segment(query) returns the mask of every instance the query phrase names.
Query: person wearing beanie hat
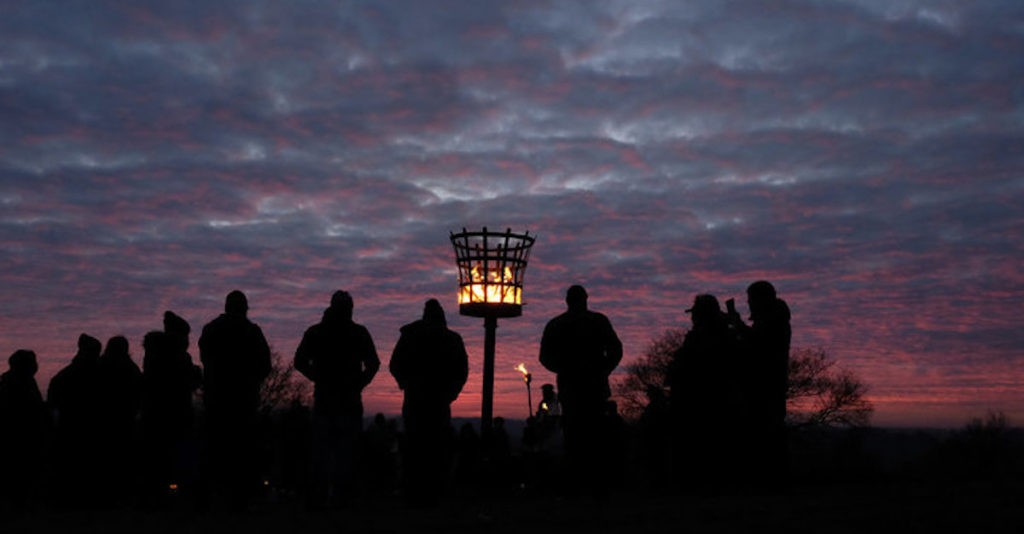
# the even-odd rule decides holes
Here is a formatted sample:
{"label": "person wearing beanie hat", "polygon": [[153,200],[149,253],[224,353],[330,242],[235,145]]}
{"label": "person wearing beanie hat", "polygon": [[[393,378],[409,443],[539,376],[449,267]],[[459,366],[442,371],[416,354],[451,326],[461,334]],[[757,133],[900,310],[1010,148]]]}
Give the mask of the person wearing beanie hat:
{"label": "person wearing beanie hat", "polygon": [[351,497],[358,438],[362,428],[363,407],[361,397],[362,390],[372,381],[380,366],[380,362],[372,337],[366,328],[352,320],[354,304],[351,295],[345,291],[338,290],[332,295],[329,307],[325,310],[321,321],[306,330],[296,351],[293,364],[297,370],[314,383],[314,415],[313,486],[309,504],[318,507],[327,505],[332,492],[339,501]]}

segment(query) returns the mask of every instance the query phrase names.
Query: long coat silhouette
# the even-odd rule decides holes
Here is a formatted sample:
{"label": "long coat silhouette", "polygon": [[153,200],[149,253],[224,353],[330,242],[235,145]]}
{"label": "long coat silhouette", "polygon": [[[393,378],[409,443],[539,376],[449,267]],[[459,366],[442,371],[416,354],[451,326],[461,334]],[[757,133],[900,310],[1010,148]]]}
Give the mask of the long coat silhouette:
{"label": "long coat silhouette", "polygon": [[36,485],[42,468],[44,441],[49,419],[46,407],[35,379],[38,365],[35,353],[28,350],[18,350],[8,359],[10,369],[0,376],[0,436],[0,458],[3,458],[4,476],[0,478],[0,497],[11,503],[14,510],[22,510],[35,495],[38,489]]}
{"label": "long coat silhouette", "polygon": [[200,386],[202,375],[201,370],[193,361],[187,350],[190,327],[186,320],[167,310],[164,315],[164,331],[151,331],[144,336],[143,380],[144,388],[141,413],[145,474],[145,496],[150,499],[156,498],[172,484],[189,492],[195,477],[195,466],[188,463],[190,449],[194,448],[194,419],[193,394]]}
{"label": "long coat silhouette", "polygon": [[735,471],[737,439],[734,429],[743,425],[743,404],[740,390],[741,364],[737,351],[736,338],[715,296],[704,294],[696,297],[692,308],[686,311],[692,314],[692,326],[685,336],[682,346],[672,355],[667,380],[670,390],[670,412],[672,416],[672,433],[674,440],[674,474],[681,483],[717,484],[726,482]]}
{"label": "long coat silhouette", "polygon": [[570,472],[567,484],[601,494],[606,488],[608,479],[600,474],[603,467],[618,460],[609,457],[615,452],[611,446],[614,418],[607,413],[610,395],[609,376],[622,359],[622,345],[608,318],[587,308],[587,294],[583,286],[575,285],[567,289],[566,300],[568,310],[548,322],[542,336],[539,359],[543,366],[556,374],[565,438],[564,445]]}
{"label": "long coat silhouette", "polygon": [[226,299],[225,312],[204,326],[199,342],[200,354],[204,374],[203,401],[209,415],[232,417],[250,416],[255,414],[260,402],[259,393],[260,386],[271,370],[270,350],[261,328],[247,318],[248,303],[245,295],[239,291],[233,291]]}
{"label": "long coat silhouette", "polygon": [[402,410],[406,436],[404,455],[406,466],[406,483],[407,497],[414,501],[433,501],[443,484],[443,476],[450,457],[452,445],[450,404],[458,397],[468,377],[468,357],[461,335],[447,328],[443,309],[437,300],[431,298],[425,305],[422,319],[401,327],[401,336],[393,351],[389,365],[390,372],[404,393]]}
{"label": "long coat silhouette", "polygon": [[131,358],[128,340],[122,336],[116,336],[109,339],[103,353],[98,360],[100,390],[98,427],[96,432],[101,444],[97,460],[102,466],[105,474],[97,482],[100,491],[110,498],[124,498],[134,493],[134,475],[136,471],[135,440],[136,421],[140,407],[142,386],[142,372]]}
{"label": "long coat silhouette", "polygon": [[352,320],[352,302],[347,293],[339,291],[332,298],[332,305],[326,309],[320,322],[307,329],[295,353],[294,368],[314,382],[314,413],[323,415],[362,414],[361,392],[370,383],[380,367],[380,362],[372,337],[366,328]]}
{"label": "long coat silhouette", "polygon": [[258,490],[258,462],[261,445],[257,440],[258,410],[260,403],[260,387],[271,370],[270,350],[261,328],[247,318],[248,303],[244,293],[235,290],[226,297],[224,313],[206,325],[199,340],[200,358],[204,367],[204,381],[203,394],[206,422],[207,452],[204,459],[204,488],[208,491],[224,491],[230,508],[243,509]]}
{"label": "long coat silhouette", "polygon": [[559,398],[565,418],[570,419],[582,414],[600,414],[610,396],[609,376],[622,360],[622,344],[606,315],[587,309],[587,295],[583,287],[577,285],[569,288],[566,298],[568,310],[548,322],[542,336],[539,360],[544,367],[556,374]]}
{"label": "long coat silhouette", "polygon": [[295,353],[294,368],[314,382],[313,492],[310,496],[310,504],[314,506],[327,505],[332,492],[339,501],[350,497],[354,490],[352,481],[358,448],[357,441],[362,428],[363,409],[360,392],[370,383],[380,367],[380,361],[368,329],[352,320],[353,304],[351,296],[346,291],[336,291],[332,297],[331,304],[324,312],[322,321],[307,329]]}
{"label": "long coat silhouette", "polygon": [[82,333],[78,340],[78,351],[70,363],[62,369],[51,379],[47,394],[48,404],[55,414],[56,436],[54,466],[55,495],[61,505],[78,506],[90,504],[99,497],[96,493],[80,493],[75,489],[92,482],[100,473],[96,459],[99,453],[97,440],[93,439],[100,419],[101,379],[98,362],[102,343],[94,337]]}
{"label": "long coat silhouette", "polygon": [[762,444],[749,453],[751,474],[759,482],[772,485],[783,480],[788,462],[788,449],[785,423],[788,388],[789,351],[791,338],[790,309],[785,301],[777,297],[775,288],[768,281],[756,281],[747,288],[748,303],[751,314],[751,324],[746,326],[737,313],[730,312],[730,318],[739,335],[744,367],[743,391],[746,401],[747,425],[754,436],[752,440]]}

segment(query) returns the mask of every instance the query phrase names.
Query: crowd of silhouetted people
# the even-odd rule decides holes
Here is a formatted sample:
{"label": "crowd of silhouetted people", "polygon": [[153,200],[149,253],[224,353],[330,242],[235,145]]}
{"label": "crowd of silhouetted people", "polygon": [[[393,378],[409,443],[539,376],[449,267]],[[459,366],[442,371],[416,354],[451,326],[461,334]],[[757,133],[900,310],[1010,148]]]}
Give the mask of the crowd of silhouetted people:
{"label": "crowd of silhouetted people", "polygon": [[[461,335],[448,328],[444,311],[437,299],[426,300],[420,318],[402,327],[387,368],[403,393],[402,427],[380,414],[364,425],[362,394],[382,365],[369,329],[353,320],[354,299],[345,291],[335,291],[320,321],[306,329],[294,354],[293,367],[314,385],[312,410],[297,401],[280,413],[273,432],[268,432],[266,414],[260,411],[260,387],[272,370],[271,351],[260,327],[248,318],[248,298],[238,290],[227,294],[223,313],[204,326],[198,339],[198,365],[189,351],[191,328],[187,320],[167,310],[162,327],[143,336],[141,368],[133,361],[128,340],[118,335],[105,342],[81,333],[73,360],[51,378],[45,400],[36,383],[37,361],[34,352],[20,349],[9,357],[9,370],[0,377],[0,498],[11,511],[37,504],[74,508],[121,506],[159,508],[172,499],[186,499],[199,508],[248,509],[271,491],[290,491],[311,510],[344,505],[363,495],[402,495],[410,505],[433,505],[450,485],[520,487],[549,484],[567,492],[588,492],[600,497],[624,475],[625,429],[612,398],[609,378],[623,357],[622,345],[608,317],[587,307],[587,290],[576,284],[566,291],[567,310],[547,323],[540,342],[539,362],[557,376],[556,385],[543,384],[539,406],[526,422],[516,455],[503,419],[498,417],[483,436],[469,422],[454,430],[450,407],[461,393],[468,376],[468,357]],[[785,466],[785,401],[789,343],[789,309],[768,282],[755,282],[748,289],[751,324],[745,324],[729,299],[726,313],[712,295],[698,295],[690,311],[693,323],[669,371],[672,456],[669,469],[677,480],[706,485],[730,476],[777,480]],[[267,466],[268,449],[276,450],[273,473]]]}

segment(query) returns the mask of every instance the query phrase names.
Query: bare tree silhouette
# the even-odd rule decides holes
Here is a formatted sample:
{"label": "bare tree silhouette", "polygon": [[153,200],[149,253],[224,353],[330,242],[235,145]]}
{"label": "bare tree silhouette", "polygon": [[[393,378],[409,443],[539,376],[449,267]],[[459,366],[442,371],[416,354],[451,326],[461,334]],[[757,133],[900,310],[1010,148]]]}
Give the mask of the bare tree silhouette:
{"label": "bare tree silhouette", "polygon": [[289,359],[285,359],[281,354],[271,349],[271,370],[259,388],[260,408],[261,414],[269,414],[275,410],[287,408],[297,399],[304,405],[309,405],[310,389],[309,382],[300,376]]}
{"label": "bare tree silhouette", "polygon": [[[787,424],[792,427],[831,426],[867,427],[874,409],[867,395],[867,386],[856,374],[838,365],[836,361],[829,358],[825,349],[818,347],[793,349],[790,358],[787,397]],[[660,412],[667,402],[669,392],[665,380],[672,356],[681,345],[686,333],[686,329],[674,328],[665,331],[650,342],[640,359],[626,366],[625,376],[614,387],[623,415],[631,420],[637,420],[645,413]]]}
{"label": "bare tree silhouette", "polygon": [[646,411],[667,407],[669,392],[666,383],[666,376],[672,357],[682,344],[687,330],[682,328],[668,329],[648,343],[641,357],[636,361],[625,366],[626,373],[624,378],[615,384],[614,389],[619,404],[620,412],[627,420],[638,420]]}
{"label": "bare tree silhouette", "polygon": [[787,396],[787,424],[792,427],[821,426],[840,426],[859,427],[868,425],[874,409],[872,403],[866,398],[867,386],[854,373],[838,366],[836,361],[829,359],[825,350],[818,348],[796,348],[790,356]]}

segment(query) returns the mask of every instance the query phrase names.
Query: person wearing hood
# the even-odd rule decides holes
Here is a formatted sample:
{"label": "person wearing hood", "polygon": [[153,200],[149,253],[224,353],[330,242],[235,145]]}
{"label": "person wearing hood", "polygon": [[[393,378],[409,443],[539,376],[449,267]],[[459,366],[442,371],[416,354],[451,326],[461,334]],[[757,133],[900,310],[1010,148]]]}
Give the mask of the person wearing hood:
{"label": "person wearing hood", "polygon": [[97,457],[99,444],[95,437],[100,416],[101,382],[99,367],[101,344],[98,339],[83,333],[79,336],[77,344],[78,350],[70,363],[59,371],[51,380],[47,392],[48,403],[54,415],[56,429],[55,488],[57,500],[64,505],[83,505],[94,501],[97,496],[93,493],[82,494],[76,489],[87,485],[91,485],[98,475]]}
{"label": "person wearing hood", "polygon": [[442,488],[452,446],[450,405],[459,395],[468,377],[468,357],[462,337],[447,327],[444,311],[437,299],[430,299],[425,304],[422,318],[400,328],[400,337],[391,355],[389,370],[404,394],[402,412],[406,438],[404,452],[407,497],[412,504],[429,504],[434,501]]}
{"label": "person wearing hood", "polygon": [[296,351],[293,366],[314,384],[313,469],[313,484],[309,504],[318,507],[326,505],[332,496],[340,502],[351,496],[358,438],[362,428],[363,406],[361,396],[362,390],[372,381],[381,364],[371,335],[364,326],[353,321],[354,301],[349,293],[339,290],[332,295],[330,306],[325,310],[321,321],[306,330]]}
{"label": "person wearing hood", "polygon": [[9,370],[0,375],[0,434],[3,438],[0,442],[0,455],[5,465],[4,476],[0,478],[0,496],[13,513],[23,513],[38,489],[37,484],[42,467],[44,438],[49,420],[46,408],[35,378],[38,367],[36,354],[29,350],[18,350],[9,357]]}
{"label": "person wearing hood", "polygon": [[129,354],[129,341],[123,336],[115,336],[109,339],[103,353],[97,360],[100,380],[99,417],[97,433],[101,442],[99,462],[106,475],[97,482],[102,486],[101,492],[112,498],[122,498],[132,494],[131,477],[135,467],[134,452],[135,425],[141,401],[142,373]]}

